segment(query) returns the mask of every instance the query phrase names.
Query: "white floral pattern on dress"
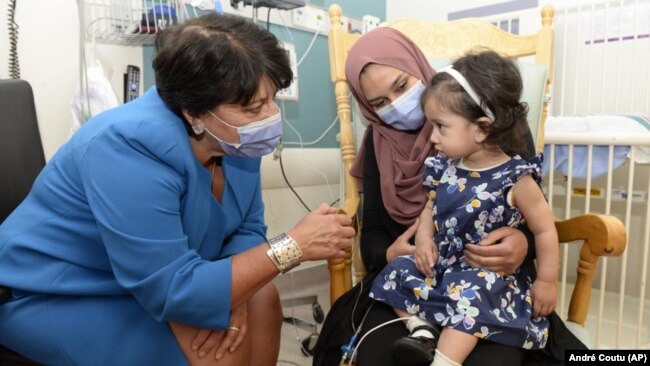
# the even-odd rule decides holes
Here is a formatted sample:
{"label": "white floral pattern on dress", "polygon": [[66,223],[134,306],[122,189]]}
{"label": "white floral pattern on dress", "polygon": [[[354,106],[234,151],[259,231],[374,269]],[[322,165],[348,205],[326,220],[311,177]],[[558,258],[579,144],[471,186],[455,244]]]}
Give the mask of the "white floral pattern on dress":
{"label": "white floral pattern on dress", "polygon": [[433,202],[434,222],[437,232],[435,239],[439,254],[432,278],[427,278],[416,269],[412,256],[399,257],[389,264],[374,281],[370,296],[385,303],[446,327],[451,327],[478,337],[504,344],[529,349],[544,348],[548,338],[548,318],[532,318],[532,303],[530,295],[531,278],[523,269],[510,276],[503,276],[483,268],[477,269],[471,268],[465,261],[463,254],[464,246],[477,243],[492,231],[506,225],[516,227],[523,221],[520,212],[507,202],[507,195],[520,177],[529,174],[539,182],[541,178],[541,167],[542,155],[528,161],[515,157],[504,164],[484,171],[472,171],[458,167],[457,163],[442,157],[426,158],[424,184]]}

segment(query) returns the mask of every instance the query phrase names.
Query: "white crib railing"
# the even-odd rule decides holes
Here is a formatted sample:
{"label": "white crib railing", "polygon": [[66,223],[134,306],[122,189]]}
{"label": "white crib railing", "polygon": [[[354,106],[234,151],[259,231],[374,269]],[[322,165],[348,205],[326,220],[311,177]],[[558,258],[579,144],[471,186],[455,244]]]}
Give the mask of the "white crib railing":
{"label": "white crib railing", "polygon": [[[573,160],[573,146],[588,145],[587,179],[574,179],[572,166],[568,168],[568,175],[559,179],[549,178],[549,196],[556,213],[566,216],[582,212],[595,212],[615,215],[623,221],[628,233],[628,247],[620,258],[604,259],[599,269],[600,280],[597,301],[592,301],[591,317],[595,322],[595,346],[606,348],[650,348],[649,322],[644,320],[644,314],[650,311],[650,301],[645,293],[648,278],[650,200],[650,175],[648,165],[637,163],[635,157],[637,149],[650,146],[650,130],[647,135],[598,137],[570,134],[545,136],[545,143],[556,145],[562,144],[569,145],[569,165]],[[558,9],[554,26],[556,35],[552,114],[561,116],[650,112],[650,68],[647,62],[650,57],[650,0],[593,1],[589,4]],[[593,146],[609,146],[607,177],[592,180]],[[615,146],[632,146],[626,166],[613,170],[613,151]],[[567,284],[566,261],[569,256],[568,247],[564,245],[561,301],[559,310],[564,311],[565,292]],[[557,186],[565,188],[563,196],[551,191]],[[578,201],[584,201],[583,210],[573,205]],[[602,197],[593,197],[592,192],[601,192]],[[612,308],[612,302],[618,302],[617,308]]]}
{"label": "white crib railing", "polygon": [[[637,163],[636,155],[640,148],[650,148],[650,130],[646,135],[628,135],[592,136],[588,134],[546,133],[544,143],[551,146],[550,154],[545,157],[550,166],[555,166],[555,145],[569,145],[568,175],[552,170],[544,180],[547,196],[557,218],[563,218],[587,212],[615,215],[624,222],[628,235],[628,245],[624,254],[617,258],[604,258],[599,266],[586,327],[592,336],[595,348],[627,348],[650,349],[650,291],[646,290],[650,275],[648,270],[650,231],[650,165]],[[550,116],[595,115],[633,113],[650,113],[650,0],[616,0],[596,1],[576,6],[566,6],[566,1],[548,1],[556,7],[554,23],[555,39],[554,78],[551,90]],[[568,271],[577,261],[579,249],[563,244],[561,281],[558,312],[566,317],[567,303],[575,274]],[[527,24],[538,24],[539,10],[532,10],[488,18],[509,31],[524,34],[536,31],[525,29]],[[594,146],[608,146],[607,175],[591,179],[594,162],[593,150]],[[587,179],[575,178],[573,174],[574,150],[579,146],[587,148]],[[614,149],[619,146],[631,146],[629,157],[624,165],[614,170],[613,163]]]}
{"label": "white crib railing", "polygon": [[[550,154],[546,157],[551,166],[555,166],[555,145],[569,145],[568,171],[566,175],[553,170],[545,179],[545,190],[556,217],[565,218],[586,212],[614,215],[623,221],[628,232],[628,246],[622,256],[617,258],[603,258],[597,273],[598,290],[592,293],[591,305],[586,326],[594,338],[594,345],[599,348],[650,348],[648,322],[643,319],[650,310],[650,302],[646,294],[646,283],[648,279],[648,258],[650,254],[650,229],[647,221],[650,216],[650,200],[647,195],[650,190],[650,167],[646,164],[637,164],[634,158],[636,149],[640,147],[650,147],[650,136],[593,136],[568,134],[546,134],[546,143],[551,146]],[[579,247],[562,244],[562,267],[558,313],[565,315],[567,310],[566,303],[575,279],[574,274],[568,273],[579,256]],[[604,177],[592,179],[593,156],[591,152],[594,146],[608,146],[609,151],[607,163],[608,173]],[[587,146],[587,179],[573,178],[574,148]],[[614,148],[618,146],[631,146],[630,157],[625,165],[616,170],[612,169]],[[628,192],[643,192],[635,196]]]}

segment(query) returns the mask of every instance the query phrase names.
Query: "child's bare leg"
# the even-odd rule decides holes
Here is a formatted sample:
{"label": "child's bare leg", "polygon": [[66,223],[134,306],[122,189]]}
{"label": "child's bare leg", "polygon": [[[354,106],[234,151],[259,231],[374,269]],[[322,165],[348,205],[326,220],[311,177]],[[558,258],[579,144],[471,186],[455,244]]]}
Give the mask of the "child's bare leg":
{"label": "child's bare leg", "polygon": [[461,365],[475,347],[478,341],[478,338],[466,333],[450,328],[444,328],[439,339],[435,358],[432,366],[445,365]]}
{"label": "child's bare leg", "polygon": [[[394,308],[394,311],[399,318],[408,318],[412,316],[412,314],[407,313],[407,312],[397,308]],[[402,321],[406,324],[408,320],[404,320]]]}

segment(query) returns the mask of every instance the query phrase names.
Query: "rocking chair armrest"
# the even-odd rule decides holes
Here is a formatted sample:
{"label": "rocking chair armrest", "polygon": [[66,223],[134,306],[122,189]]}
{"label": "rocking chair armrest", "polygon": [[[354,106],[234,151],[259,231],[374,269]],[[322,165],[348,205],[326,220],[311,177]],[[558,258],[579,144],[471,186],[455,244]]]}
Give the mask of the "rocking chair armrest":
{"label": "rocking chair armrest", "polygon": [[627,238],[624,224],[617,218],[612,216],[593,214],[585,214],[555,223],[560,243],[582,241],[582,246],[577,271],[577,277],[569,307],[568,320],[583,326],[588,312],[591,290],[598,260],[602,256],[620,256],[625,249]]}

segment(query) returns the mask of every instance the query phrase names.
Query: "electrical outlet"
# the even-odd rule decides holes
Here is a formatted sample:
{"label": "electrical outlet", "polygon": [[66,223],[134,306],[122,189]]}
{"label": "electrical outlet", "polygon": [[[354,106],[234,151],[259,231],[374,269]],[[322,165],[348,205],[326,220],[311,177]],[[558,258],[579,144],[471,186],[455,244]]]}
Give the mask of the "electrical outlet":
{"label": "electrical outlet", "polygon": [[307,9],[306,7],[303,7],[292,10],[292,21],[294,26],[306,27]]}
{"label": "electrical outlet", "polygon": [[329,16],[325,10],[319,8],[308,6],[300,8],[292,9],[292,17],[293,25],[296,27],[311,31],[320,30],[319,34],[326,34],[329,30]]}
{"label": "electrical outlet", "polygon": [[341,16],[341,28],[346,32],[350,32],[352,29],[350,19],[346,16]]}
{"label": "electrical outlet", "polygon": [[349,28],[348,32],[351,33],[356,33],[360,34],[362,33],[363,23],[361,19],[349,18]]}
{"label": "electrical outlet", "polygon": [[362,33],[364,34],[378,27],[379,27],[380,19],[377,17],[370,15],[364,15],[362,18]]}
{"label": "electrical outlet", "polygon": [[313,30],[320,30],[320,34],[326,34],[329,30],[329,17],[326,11],[322,9],[312,8],[311,13],[310,21],[313,22]]}

